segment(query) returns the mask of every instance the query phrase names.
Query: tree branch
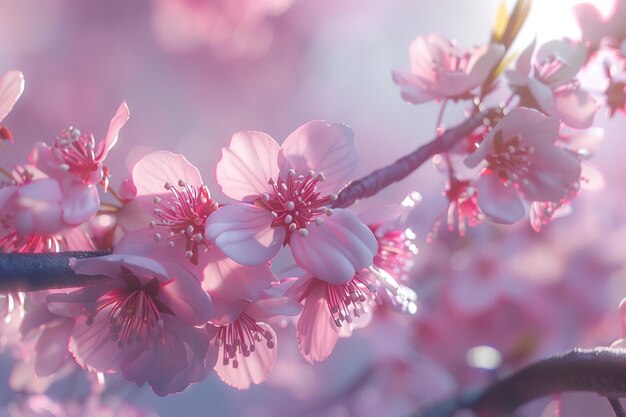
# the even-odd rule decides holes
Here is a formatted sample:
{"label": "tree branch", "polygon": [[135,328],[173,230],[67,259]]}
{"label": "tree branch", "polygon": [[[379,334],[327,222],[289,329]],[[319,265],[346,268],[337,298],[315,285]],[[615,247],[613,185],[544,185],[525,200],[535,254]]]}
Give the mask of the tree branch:
{"label": "tree branch", "polygon": [[69,264],[69,258],[83,258],[107,255],[111,253],[103,250],[94,252],[72,252],[25,254],[21,253],[15,254],[0,254],[0,292],[14,292],[33,291],[57,288],[68,288],[82,286],[104,278],[103,276],[81,275],[74,273]]}
{"label": "tree branch", "polygon": [[333,204],[333,208],[345,208],[360,199],[372,196],[384,188],[395,182],[402,180],[435,155],[448,151],[471,133],[487,119],[492,124],[502,113],[498,107],[474,114],[462,123],[445,131],[443,134],[409,154],[397,160],[388,166],[381,168],[362,178],[353,182],[340,192],[337,199]]}
{"label": "tree branch", "polygon": [[594,392],[613,399],[626,396],[626,350],[603,348],[594,349],[575,349],[532,364],[484,389],[468,391],[453,399],[439,403],[424,413],[414,415],[422,417],[451,417],[457,410],[466,409],[473,411],[480,417],[493,417],[503,415],[530,401],[552,394],[568,391],[583,391]]}
{"label": "tree branch", "polygon": [[[107,255],[110,252],[65,252],[63,253],[31,254],[0,254],[0,292],[33,291],[56,288],[68,288],[82,286],[102,278],[75,274],[69,266],[69,257],[81,258]],[[501,115],[501,109],[496,108],[476,113],[459,125],[450,129],[410,154],[385,167],[381,168],[362,178],[352,183],[339,194],[338,199],[334,202],[333,207],[347,207],[359,199],[371,196],[387,186],[404,178],[436,154],[448,151],[487,120],[492,123]]]}

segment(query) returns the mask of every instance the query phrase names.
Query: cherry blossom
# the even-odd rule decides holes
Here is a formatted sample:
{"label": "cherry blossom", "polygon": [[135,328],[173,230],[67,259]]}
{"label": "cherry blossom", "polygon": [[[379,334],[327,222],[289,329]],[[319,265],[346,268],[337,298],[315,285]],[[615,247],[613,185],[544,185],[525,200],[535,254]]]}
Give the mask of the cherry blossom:
{"label": "cherry blossom", "polygon": [[468,167],[475,167],[484,162],[486,166],[477,182],[478,203],[487,218],[497,223],[513,223],[521,219],[525,213],[524,201],[549,201],[558,202],[570,194],[571,190],[577,188],[581,170],[579,161],[572,152],[553,145],[559,134],[559,123],[555,117],[546,117],[536,110],[525,108],[518,108],[513,110],[500,121],[484,140],[480,147],[464,161]]}
{"label": "cherry blossom", "polygon": [[281,247],[288,244],[298,265],[321,279],[338,284],[348,282],[356,271],[371,265],[376,249],[376,241],[371,231],[346,209],[332,209],[328,207],[336,197],[336,193],[350,180],[356,168],[357,159],[352,130],[344,125],[313,121],[303,125],[288,136],[281,147],[267,134],[260,132],[240,132],[234,135],[228,148],[224,149],[216,171],[218,182],[226,195],[243,202],[221,207],[207,219],[206,238],[214,242],[227,256],[244,265],[257,265],[268,261],[276,255]]}
{"label": "cherry blossom", "polygon": [[514,69],[506,71],[510,86],[520,97],[521,105],[529,107],[535,107],[547,114],[558,116],[567,125],[576,128],[587,128],[591,126],[598,106],[592,96],[581,88],[575,77],[586,61],[588,53],[586,48],[581,44],[576,44],[563,40],[555,40],[542,45],[536,53],[536,63],[531,66],[531,60],[535,45],[535,40],[520,54]]}
{"label": "cherry blossom", "polygon": [[275,331],[268,323],[273,318],[277,316],[290,316],[297,315],[301,310],[301,305],[296,301],[278,294],[271,294],[268,290],[260,300],[254,303],[247,302],[245,307],[237,317],[229,323],[215,325],[207,324],[207,331],[213,335],[212,342],[218,353],[215,368],[216,372],[222,381],[238,389],[247,389],[253,384],[258,384],[263,382],[268,378],[276,360],[277,350],[277,339]]}
{"label": "cherry blossom", "polygon": [[148,383],[158,395],[163,395],[181,391],[190,384],[204,377],[206,369],[204,359],[208,346],[208,338],[205,332],[197,327],[206,324],[212,313],[212,303],[191,272],[177,265],[139,256],[114,254],[105,257],[73,260],[72,267],[76,273],[90,275],[104,275],[103,282],[65,294],[52,294],[48,296],[48,308],[56,314],[75,318],[76,322],[71,334],[70,351],[81,366],[104,372],[121,372],[124,377],[140,385]]}
{"label": "cherry blossom", "polygon": [[372,281],[370,274],[357,272],[348,283],[338,284],[332,284],[320,279],[306,275],[293,281],[286,295],[299,300],[303,303],[304,307],[298,320],[297,327],[298,339],[301,353],[306,360],[311,363],[325,360],[332,352],[342,331],[348,335],[354,327],[362,327],[371,321],[371,314],[373,306],[379,301],[376,284]]}
{"label": "cherry blossom", "polygon": [[411,72],[393,71],[393,81],[400,86],[402,98],[411,103],[417,104],[433,100],[450,99],[456,100],[470,97],[469,93],[485,81],[493,67],[497,65],[504,54],[504,46],[496,44],[485,44],[470,51],[461,49],[452,41],[437,33],[424,36],[419,36],[412,41],[409,51],[411,66]]}

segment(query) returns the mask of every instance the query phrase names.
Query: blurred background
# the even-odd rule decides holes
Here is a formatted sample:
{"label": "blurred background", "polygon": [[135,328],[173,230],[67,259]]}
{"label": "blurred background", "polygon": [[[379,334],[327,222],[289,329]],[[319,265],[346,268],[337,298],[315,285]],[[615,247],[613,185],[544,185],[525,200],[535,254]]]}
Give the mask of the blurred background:
{"label": "blurred background", "polygon": [[[69,124],[103,137],[119,102],[126,100],[132,114],[107,162],[116,189],[134,162],[153,148],[182,153],[199,168],[217,201],[224,201],[214,177],[214,167],[231,135],[238,130],[263,130],[280,142],[300,124],[315,118],[348,124],[355,131],[360,160],[357,178],[410,152],[434,136],[437,104],[415,106],[404,103],[391,79],[391,69],[409,69],[408,48],[413,37],[437,31],[466,47],[487,43],[499,1],[495,0],[162,0],[149,1],[3,0],[0,4],[0,70],[20,69],[26,77],[26,91],[4,123],[11,128],[16,142],[0,154],[1,163],[22,163],[37,140],[51,140]],[[339,342],[329,360],[311,367],[300,356],[293,326],[287,324],[280,337],[279,358],[269,381],[241,392],[224,385],[215,375],[177,395],[159,398],[149,389],[120,384],[119,393],[131,403],[164,416],[332,416],[402,416],[460,389],[485,383],[531,361],[578,346],[608,345],[621,336],[616,307],[626,294],[624,186],[624,114],[610,119],[599,112],[594,125],[603,128],[606,135],[590,164],[596,176],[595,189],[581,193],[571,212],[538,234],[525,222],[507,228],[485,223],[463,237],[442,230],[434,243],[425,239],[447,204],[441,193],[446,178],[430,162],[401,182],[358,205],[365,207],[401,202],[411,191],[420,193],[403,226],[413,230],[419,250],[409,284],[419,295],[419,310],[414,317],[383,311],[370,326]],[[521,50],[536,37],[539,43],[564,37],[581,37],[571,10],[574,0],[534,1],[530,16],[513,49]],[[565,416],[601,415],[609,406],[595,397],[566,396]],[[449,106],[443,122],[450,127],[463,119],[463,104]],[[605,88],[591,74],[583,80],[592,92]],[[527,414],[539,416],[548,400],[532,405]],[[607,14],[612,0],[595,2]]]}

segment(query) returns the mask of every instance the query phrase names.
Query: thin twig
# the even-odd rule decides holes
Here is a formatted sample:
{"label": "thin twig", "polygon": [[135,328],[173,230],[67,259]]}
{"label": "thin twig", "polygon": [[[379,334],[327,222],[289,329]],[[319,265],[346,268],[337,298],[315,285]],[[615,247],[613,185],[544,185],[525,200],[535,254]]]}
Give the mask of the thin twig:
{"label": "thin twig", "polygon": [[514,410],[520,406],[533,400],[549,395],[567,391],[582,391],[595,392],[612,399],[626,396],[626,350],[606,348],[597,348],[593,349],[575,349],[532,364],[484,389],[468,391],[455,398],[438,404],[422,414],[414,414],[423,417],[450,417],[457,411],[463,409],[471,410],[481,417],[490,417],[501,416]]}
{"label": "thin twig", "polygon": [[333,205],[336,208],[349,206],[360,199],[372,196],[384,188],[395,182],[399,181],[406,177],[435,155],[447,152],[487,120],[492,124],[501,114],[501,110],[497,108],[476,113],[462,123],[446,131],[418,149],[387,166],[379,169],[364,177],[353,182],[340,192]]}

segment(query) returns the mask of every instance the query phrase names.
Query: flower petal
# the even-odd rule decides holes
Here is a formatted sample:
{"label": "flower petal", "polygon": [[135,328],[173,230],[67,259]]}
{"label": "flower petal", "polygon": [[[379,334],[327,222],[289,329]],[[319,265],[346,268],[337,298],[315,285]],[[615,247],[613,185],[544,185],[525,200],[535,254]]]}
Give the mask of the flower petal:
{"label": "flower petal", "polygon": [[104,140],[99,143],[96,154],[99,161],[105,159],[108,153],[115,145],[118,139],[119,133],[121,129],[129,119],[129,110],[125,101],[123,101],[118,108],[110,123],[107,134]]}
{"label": "flower petal", "polygon": [[283,144],[278,159],[281,172],[286,179],[286,171],[290,168],[294,169],[297,173],[305,175],[311,169],[318,173],[323,173],[327,179],[317,184],[318,190],[325,194],[335,193],[341,190],[353,177],[358,164],[357,150],[354,140],[354,132],[347,126],[340,124],[328,124],[320,120],[309,122],[301,126],[289,135]]}
{"label": "flower petal", "polygon": [[214,242],[217,247],[229,257],[240,264],[250,266],[262,264],[273,258],[278,252],[283,242],[286,233],[284,227],[271,227],[273,217],[268,210],[248,204],[234,204],[221,207],[210,215],[206,223],[206,238]]}
{"label": "flower petal", "polygon": [[0,122],[4,119],[12,109],[15,104],[23,92],[25,83],[23,74],[18,71],[9,71],[4,75],[2,80],[0,83]]}
{"label": "flower petal", "polygon": [[344,209],[335,209],[332,216],[324,218],[324,224],[320,226],[312,225],[308,228],[308,234],[305,238],[298,233],[293,234],[290,241],[290,246],[294,257],[299,266],[315,277],[333,284],[343,284],[348,282],[357,271],[372,265],[373,259],[377,252],[377,241],[371,230],[363,224],[359,220],[354,214]]}
{"label": "flower petal", "polygon": [[253,384],[259,384],[265,381],[268,377],[274,365],[276,358],[277,347],[276,343],[277,339],[274,330],[268,325],[264,323],[256,323],[262,328],[271,333],[274,346],[270,348],[266,345],[265,340],[255,343],[255,349],[247,358],[237,354],[238,365],[236,369],[232,364],[232,359],[227,366],[224,363],[224,349],[219,349],[218,357],[215,367],[215,371],[222,381],[231,386],[240,390],[247,389]]}
{"label": "flower petal", "polygon": [[166,151],[155,151],[145,156],[136,163],[132,170],[132,180],[136,188],[136,199],[145,211],[151,214],[155,206],[153,201],[155,197],[166,199],[173,199],[171,192],[164,188],[166,183],[177,186],[180,179],[195,187],[200,187],[202,184],[202,178],[197,168],[192,164],[182,155],[173,153]]}
{"label": "flower petal", "polygon": [[297,331],[300,350],[303,356],[308,362],[312,363],[325,360],[330,354],[334,348],[339,336],[339,332],[330,313],[326,299],[326,283],[312,283],[316,286],[309,294],[305,302],[304,308],[297,324]]}
{"label": "flower petal", "polygon": [[222,157],[217,165],[216,172],[217,181],[225,194],[234,199],[241,200],[253,198],[271,190],[269,183],[270,178],[277,178],[278,173],[277,156],[280,148],[273,138],[263,132],[253,131],[243,131],[235,134],[231,139],[229,146],[222,150]]}
{"label": "flower petal", "polygon": [[483,175],[477,182],[478,202],[480,207],[488,219],[497,223],[512,224],[522,219],[525,214],[525,209],[518,193],[513,186],[505,187],[496,174]]}
{"label": "flower petal", "polygon": [[554,97],[555,112],[562,120],[568,126],[579,129],[584,129],[588,128],[592,125],[598,107],[597,103],[589,93],[583,90],[577,89],[575,90],[566,90],[557,92]]}
{"label": "flower petal", "polygon": [[100,199],[98,191],[95,186],[87,186],[78,182],[72,186],[64,188],[64,198],[62,203],[63,215],[64,221],[72,225],[78,225],[86,222],[92,218],[96,214],[100,207]]}

